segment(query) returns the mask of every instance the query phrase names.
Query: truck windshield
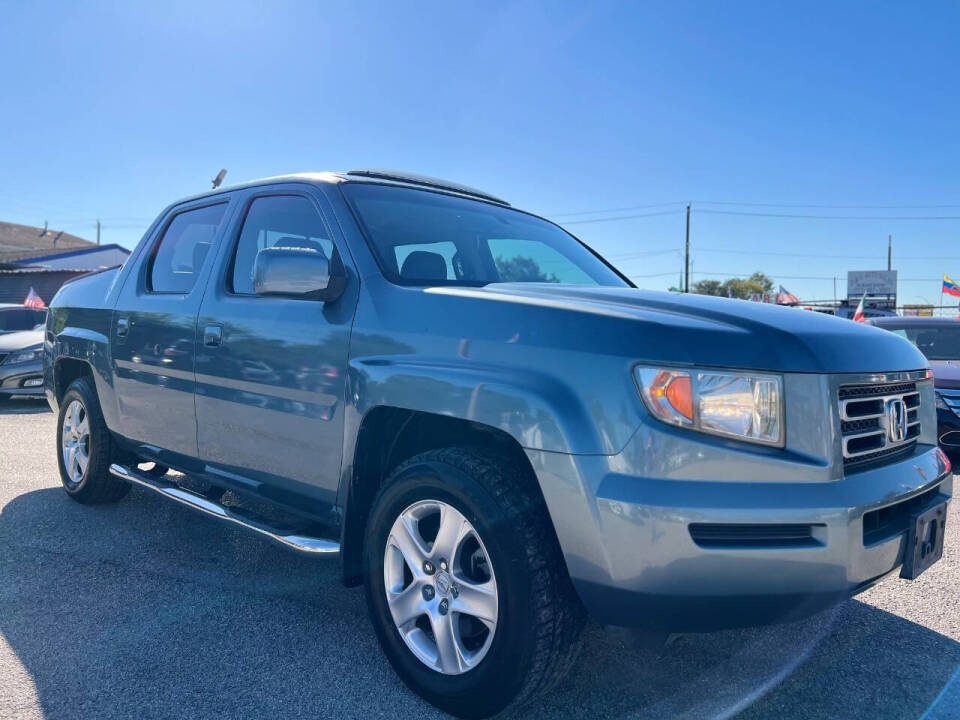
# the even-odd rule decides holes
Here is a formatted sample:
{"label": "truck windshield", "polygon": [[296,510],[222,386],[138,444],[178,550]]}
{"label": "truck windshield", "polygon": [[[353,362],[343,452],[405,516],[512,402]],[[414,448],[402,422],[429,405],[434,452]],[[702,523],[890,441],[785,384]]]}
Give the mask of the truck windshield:
{"label": "truck windshield", "polygon": [[406,285],[460,285],[479,286],[499,282],[536,282],[626,287],[628,283],[582,243],[555,225],[530,215],[494,204],[422,190],[367,183],[344,183],[343,190],[359,221],[384,275],[393,282]]}
{"label": "truck windshield", "polygon": [[960,322],[956,326],[943,324],[923,326],[911,326],[899,328],[895,328],[885,324],[882,327],[909,340],[921,351],[928,360],[938,361],[953,360],[960,360]]}

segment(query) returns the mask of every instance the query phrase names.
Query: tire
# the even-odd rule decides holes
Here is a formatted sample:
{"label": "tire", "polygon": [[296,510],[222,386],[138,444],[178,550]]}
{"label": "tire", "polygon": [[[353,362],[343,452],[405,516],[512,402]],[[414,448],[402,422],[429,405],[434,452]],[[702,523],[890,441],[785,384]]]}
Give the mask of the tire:
{"label": "tire", "polygon": [[[579,649],[579,636],[585,622],[585,612],[574,591],[546,508],[523,469],[487,452],[463,448],[449,448],[423,453],[403,463],[390,474],[374,503],[366,529],[364,547],[364,570],[368,608],[381,646],[398,675],[416,693],[444,711],[463,718],[482,718],[495,714],[511,704],[521,705],[550,690],[570,670]],[[450,559],[434,551],[439,546],[452,547],[446,540],[438,540],[441,514],[457,519],[463,539]],[[419,578],[414,577],[408,554],[429,564]],[[435,627],[447,637],[459,638],[441,654]],[[417,620],[398,624],[394,619],[392,605]],[[400,536],[418,538],[419,545],[400,550]],[[465,612],[472,597],[482,599],[477,616]],[[416,515],[415,534],[404,536],[404,530]],[[447,600],[447,614],[440,615],[442,601]],[[403,606],[404,596],[415,604]],[[475,594],[486,587],[487,596]],[[452,625],[442,625],[448,616]]]}
{"label": "tire", "polygon": [[[110,463],[117,454],[112,436],[105,424],[96,391],[91,378],[81,377],[69,385],[60,403],[57,427],[57,450],[58,466],[63,486],[69,496],[80,503],[95,504],[114,502],[125,496],[131,485],[109,474]],[[82,461],[85,456],[85,467]]]}

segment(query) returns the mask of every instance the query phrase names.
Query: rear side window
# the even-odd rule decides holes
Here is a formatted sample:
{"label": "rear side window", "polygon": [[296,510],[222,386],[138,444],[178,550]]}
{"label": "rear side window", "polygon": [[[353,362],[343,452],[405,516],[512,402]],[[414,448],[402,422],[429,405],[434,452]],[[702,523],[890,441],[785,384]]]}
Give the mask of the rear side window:
{"label": "rear side window", "polygon": [[225,214],[226,203],[178,213],[169,224],[154,252],[149,278],[149,287],[152,292],[188,293],[194,286],[214,241],[219,226]]}
{"label": "rear side window", "polygon": [[307,248],[323,254],[331,263],[335,262],[333,245],[322,219],[312,202],[303,196],[268,196],[257,198],[251,203],[237,243],[231,276],[231,291],[237,294],[254,294],[254,266],[257,253],[265,248],[277,246]]}

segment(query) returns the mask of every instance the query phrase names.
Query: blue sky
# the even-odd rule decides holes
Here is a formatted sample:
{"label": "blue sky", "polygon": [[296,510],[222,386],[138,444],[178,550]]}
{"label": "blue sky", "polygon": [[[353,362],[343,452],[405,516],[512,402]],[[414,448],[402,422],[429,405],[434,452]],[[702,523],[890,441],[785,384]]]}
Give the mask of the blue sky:
{"label": "blue sky", "polygon": [[[833,276],[844,294],[846,270],[885,268],[887,235],[893,233],[901,302],[938,301],[941,272],[960,278],[960,220],[786,218],[722,213],[960,218],[960,97],[958,81],[960,6],[954,3],[776,2],[552,3],[328,3],[324,2],[88,3],[3,3],[0,40],[0,220],[61,228],[92,239],[95,218],[103,220],[103,241],[132,246],[155,214],[173,199],[204,190],[221,166],[229,169],[227,183],[300,170],[393,167],[445,177],[489,190],[520,206],[561,220],[645,287],[666,288],[680,279],[684,202],[692,202],[693,280],[763,270],[802,298],[833,298]],[[581,222],[625,215],[646,215],[625,220]],[[638,208],[621,212],[574,215],[615,208]]]}

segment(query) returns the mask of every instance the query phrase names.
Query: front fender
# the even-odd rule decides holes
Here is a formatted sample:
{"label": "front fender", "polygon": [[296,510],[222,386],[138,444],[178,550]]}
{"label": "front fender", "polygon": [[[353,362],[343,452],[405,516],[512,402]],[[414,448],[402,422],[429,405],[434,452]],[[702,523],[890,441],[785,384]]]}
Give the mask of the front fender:
{"label": "front fender", "polygon": [[[53,332],[49,333],[45,342],[44,363],[44,380],[45,392],[52,407],[56,408],[66,384],[62,372],[65,361],[80,362],[88,366],[93,377],[104,418],[108,427],[115,428],[117,424],[117,408],[111,368],[111,356],[108,336],[105,332],[75,325],[66,325],[57,330],[57,316],[53,318]],[[108,316],[110,311],[98,311]],[[52,333],[52,343],[49,337]]]}
{"label": "front fender", "polygon": [[455,363],[442,359],[383,356],[351,360],[349,371],[349,386],[353,394],[352,403],[361,417],[372,407],[384,405],[468,420],[502,430],[512,436],[523,448],[566,453],[603,453],[605,448],[588,411],[576,394],[560,380],[536,370],[486,365],[470,361]]}

